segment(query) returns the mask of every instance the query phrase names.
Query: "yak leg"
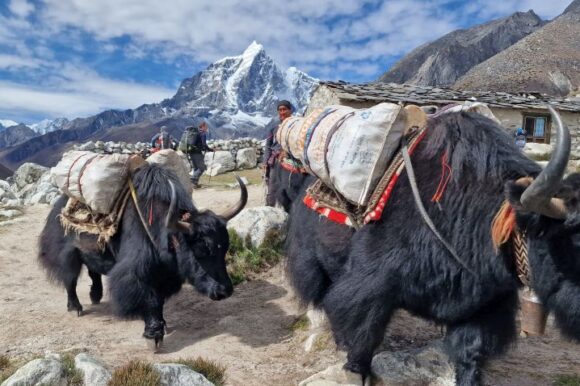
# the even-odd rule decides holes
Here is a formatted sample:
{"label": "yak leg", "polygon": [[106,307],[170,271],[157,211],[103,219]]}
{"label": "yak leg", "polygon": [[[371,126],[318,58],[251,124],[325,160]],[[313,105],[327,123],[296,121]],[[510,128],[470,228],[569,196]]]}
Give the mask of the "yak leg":
{"label": "yak leg", "polygon": [[163,340],[165,332],[166,323],[163,317],[164,298],[158,295],[148,301],[148,309],[144,316],[145,327],[143,336],[148,339],[154,339],[155,347],[158,348]]}
{"label": "yak leg", "polygon": [[347,351],[347,362],[344,367],[347,370],[360,374],[365,380],[370,374],[371,362],[374,351],[382,341],[386,327],[396,306],[387,295],[390,289],[384,277],[365,275],[345,275],[342,280],[332,287],[323,301],[323,305],[328,317],[337,343],[346,347]]}
{"label": "yak leg", "polygon": [[78,298],[76,290],[77,285],[77,281],[81,271],[82,263],[79,257],[77,249],[71,248],[62,252],[63,256],[58,260],[66,262],[60,269],[60,274],[59,272],[60,279],[64,286],[67,292],[67,311],[76,311],[78,316],[82,315],[83,308]]}
{"label": "yak leg", "polygon": [[467,321],[457,324],[448,326],[447,335],[445,339],[448,354],[455,363],[457,386],[472,386],[481,384],[481,369],[489,358],[496,355],[502,354],[516,337],[515,313],[517,312],[517,292],[503,294],[474,315]]}
{"label": "yak leg", "polygon": [[102,283],[101,274],[100,274],[89,269],[88,272],[90,277],[92,281],[90,292],[90,297],[93,304],[99,304],[102,298],[103,294],[103,287]]}

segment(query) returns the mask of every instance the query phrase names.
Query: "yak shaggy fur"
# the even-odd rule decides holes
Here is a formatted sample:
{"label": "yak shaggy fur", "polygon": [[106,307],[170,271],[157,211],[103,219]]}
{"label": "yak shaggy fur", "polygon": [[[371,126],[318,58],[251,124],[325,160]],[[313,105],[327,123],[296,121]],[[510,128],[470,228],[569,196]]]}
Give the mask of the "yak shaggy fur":
{"label": "yak shaggy fur", "polygon": [[[145,323],[144,337],[159,340],[163,338],[165,322],[163,318],[163,307],[165,300],[180,290],[183,282],[188,280],[200,292],[216,300],[222,299],[231,295],[233,287],[225,267],[225,256],[229,243],[225,220],[210,211],[199,212],[175,175],[163,168],[151,165],[140,168],[132,177],[136,190],[141,211],[147,217],[151,214],[152,224],[147,224],[155,245],[149,239],[136,210],[134,202],[130,200],[123,214],[119,230],[104,251],[97,247],[95,235],[65,233],[57,218],[68,199],[64,196],[59,199],[50,213],[40,238],[38,258],[52,280],[64,286],[67,291],[69,311],[77,311],[80,315],[83,309],[76,293],[76,285],[82,266],[86,266],[93,282],[90,292],[92,303],[99,303],[103,294],[101,275],[108,275],[111,300],[115,313],[122,317],[141,317]],[[173,193],[177,203],[171,216],[176,222],[187,212],[192,232],[182,232],[167,227],[165,222]],[[174,194],[168,182],[173,182]]]}
{"label": "yak shaggy fur", "polygon": [[[580,338],[580,227],[578,202],[579,176],[573,176],[564,181],[561,191],[571,212],[567,221],[549,219],[518,207],[520,192],[512,181],[525,176],[537,176],[541,170],[537,164],[524,156],[504,129],[492,121],[478,114],[461,112],[444,114],[429,119],[427,136],[419,145],[412,158],[421,198],[431,219],[445,239],[452,244],[462,260],[476,275],[471,274],[458,263],[429,229],[416,209],[407,175],[403,173],[380,220],[364,226],[358,231],[331,222],[303,205],[304,187],[292,206],[287,242],[288,274],[301,300],[323,309],[328,316],[336,342],[347,351],[346,369],[368,376],[374,350],[382,340],[390,319],[396,309],[405,309],[416,315],[446,326],[446,349],[456,368],[457,385],[480,385],[481,369],[489,358],[504,352],[515,339],[519,284],[511,254],[504,248],[495,250],[491,236],[492,220],[506,198],[506,192],[515,209],[519,228],[528,234],[534,288],[549,309],[553,311],[563,331],[574,338]],[[452,170],[452,177],[438,206],[430,201],[439,184],[444,153]]]}

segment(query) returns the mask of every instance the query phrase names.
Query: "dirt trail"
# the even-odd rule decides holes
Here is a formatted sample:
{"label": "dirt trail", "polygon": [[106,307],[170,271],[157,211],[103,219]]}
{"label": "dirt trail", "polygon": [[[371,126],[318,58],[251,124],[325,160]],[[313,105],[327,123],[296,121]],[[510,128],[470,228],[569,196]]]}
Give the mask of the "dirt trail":
{"label": "dirt trail", "polygon": [[[165,306],[165,313],[169,331],[163,352],[153,355],[142,339],[143,321],[120,321],[111,314],[107,293],[102,304],[91,306],[88,293],[90,281],[84,272],[78,285],[79,297],[86,311],[82,318],[66,311],[66,295],[64,289],[50,284],[36,261],[37,240],[49,209],[46,205],[27,208],[25,214],[14,224],[0,228],[0,353],[19,358],[41,355],[47,351],[58,352],[79,349],[96,356],[112,367],[118,366],[133,358],[155,361],[165,361],[182,357],[202,356],[226,365],[229,385],[293,385],[332,364],[343,362],[344,354],[337,352],[330,346],[307,354],[301,349],[306,332],[293,332],[291,326],[301,312],[284,280],[282,267],[275,268],[257,280],[237,286],[234,296],[221,302],[214,302],[199,295],[188,285]],[[551,328],[545,337],[522,340],[504,359],[494,361],[489,368],[487,385],[550,385],[556,374],[580,374],[580,346],[566,342]],[[394,350],[422,346],[442,335],[435,326],[400,312],[393,320],[389,330],[387,348]],[[217,210],[223,209],[238,199],[237,190],[223,191],[203,189],[194,193],[195,204]],[[250,206],[260,205],[262,198],[262,187],[250,186]]]}

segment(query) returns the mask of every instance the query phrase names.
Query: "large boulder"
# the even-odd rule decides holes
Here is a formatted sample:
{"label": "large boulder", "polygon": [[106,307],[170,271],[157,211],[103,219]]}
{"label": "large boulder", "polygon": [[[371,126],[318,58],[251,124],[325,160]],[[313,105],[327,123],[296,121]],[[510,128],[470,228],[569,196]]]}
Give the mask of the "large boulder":
{"label": "large boulder", "polygon": [[49,168],[39,165],[32,163],[23,163],[15,172],[13,176],[13,181],[16,186],[17,190],[21,190],[28,185],[36,183],[46,172],[48,172]]}
{"label": "large boulder", "polygon": [[63,375],[63,366],[60,361],[54,358],[46,358],[42,359],[36,359],[31,361],[19,369],[11,376],[7,380],[2,383],[2,386],[16,386],[37,385],[66,386],[67,382]]}
{"label": "large boulder", "polygon": [[238,215],[228,222],[228,229],[234,231],[244,240],[250,240],[253,247],[260,247],[267,238],[270,242],[275,242],[285,237],[286,224],[288,215],[285,211],[279,208],[267,207],[259,207],[247,208],[241,211]]}
{"label": "large boulder", "polygon": [[236,166],[236,163],[232,154],[228,151],[216,151],[214,152],[207,152],[205,155],[205,162],[207,167],[206,174],[212,176],[214,176],[235,170]]}
{"label": "large boulder", "polygon": [[214,386],[214,384],[210,382],[202,375],[192,370],[187,366],[179,364],[154,364],[153,367],[160,375],[160,386]]}
{"label": "large boulder", "polygon": [[12,188],[8,182],[3,180],[0,180],[0,206],[3,205],[18,205],[18,200],[16,195]]}
{"label": "large boulder", "polygon": [[528,142],[525,146],[523,151],[528,157],[534,160],[539,161],[545,161],[549,160],[553,150],[552,146],[548,144],[532,143]]}
{"label": "large boulder", "polygon": [[106,369],[102,363],[95,359],[84,353],[80,353],[75,358],[75,368],[83,374],[84,385],[97,386],[106,386],[112,377],[110,372]]}
{"label": "large boulder", "polygon": [[237,151],[236,157],[236,161],[237,169],[248,169],[255,168],[257,164],[257,156],[255,148],[250,147],[248,148],[244,148]]}
{"label": "large boulder", "polygon": [[396,352],[381,352],[374,357],[372,363],[372,372],[375,377],[382,382],[378,385],[387,386],[420,385],[431,386],[451,386],[455,385],[455,380],[454,369],[447,356],[443,351],[440,343],[420,349],[407,350]]}
{"label": "large boulder", "polygon": [[53,183],[50,173],[44,173],[37,182],[27,185],[17,192],[17,196],[25,205],[44,204],[54,204],[61,194],[58,188]]}

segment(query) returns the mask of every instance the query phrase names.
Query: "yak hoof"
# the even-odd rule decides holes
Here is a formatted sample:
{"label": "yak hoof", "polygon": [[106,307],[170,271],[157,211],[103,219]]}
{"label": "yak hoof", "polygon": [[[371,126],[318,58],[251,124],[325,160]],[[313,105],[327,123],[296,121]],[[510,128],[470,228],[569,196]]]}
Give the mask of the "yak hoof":
{"label": "yak hoof", "polygon": [[147,338],[146,341],[148,347],[153,353],[157,353],[158,352],[162,349],[163,345],[163,337],[158,337],[154,338]]}
{"label": "yak hoof", "polygon": [[70,304],[70,302],[67,306],[67,310],[70,312],[71,311],[75,311],[77,312],[77,316],[79,316],[79,317],[83,315],[83,307],[79,304]]}

